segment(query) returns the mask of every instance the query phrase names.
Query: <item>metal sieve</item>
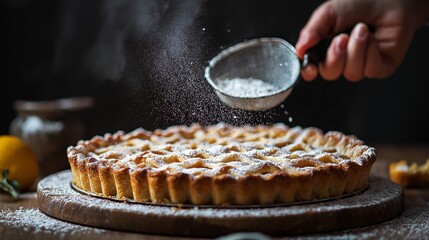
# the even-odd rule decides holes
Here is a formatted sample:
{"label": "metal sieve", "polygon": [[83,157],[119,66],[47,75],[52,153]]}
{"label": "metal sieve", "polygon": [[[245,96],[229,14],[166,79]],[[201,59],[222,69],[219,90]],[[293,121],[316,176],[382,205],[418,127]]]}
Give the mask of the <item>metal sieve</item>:
{"label": "metal sieve", "polygon": [[[210,61],[205,70],[205,77],[210,85],[214,88],[216,93],[223,102],[232,107],[245,110],[258,111],[271,109],[285,100],[289,95],[294,87],[298,82],[301,69],[303,69],[311,63],[316,65],[325,59],[327,50],[334,36],[330,36],[306,51],[302,63],[301,63],[296,54],[295,48],[291,44],[284,40],[279,38],[262,38],[246,41],[233,46],[222,51]],[[251,96],[247,95],[243,97],[238,95],[232,95],[224,90],[219,83],[224,81],[228,81],[236,78],[245,79],[258,79],[275,86],[275,90],[271,91],[265,95]],[[368,26],[370,32],[374,33],[375,29],[372,25]],[[350,35],[352,30],[348,29],[344,32]]]}
{"label": "metal sieve", "polygon": [[[205,70],[205,76],[210,85],[215,89],[217,95],[223,102],[232,107],[246,110],[257,111],[271,109],[284,101],[291,92],[293,87],[297,82],[300,72],[300,61],[296,55],[294,47],[285,40],[278,38],[260,38],[243,42],[226,49],[221,52],[211,60]],[[220,87],[220,82],[236,78],[245,79],[259,79],[275,86],[275,90],[271,91],[267,95],[252,97],[233,96]]]}

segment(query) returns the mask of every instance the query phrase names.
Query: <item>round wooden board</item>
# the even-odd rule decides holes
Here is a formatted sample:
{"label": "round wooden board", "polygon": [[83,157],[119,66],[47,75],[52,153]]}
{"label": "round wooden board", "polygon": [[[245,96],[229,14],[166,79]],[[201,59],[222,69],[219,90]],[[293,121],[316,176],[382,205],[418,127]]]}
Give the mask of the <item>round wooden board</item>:
{"label": "round wooden board", "polygon": [[181,208],[120,202],[84,195],[73,190],[70,185],[71,177],[71,171],[64,171],[47,177],[39,183],[37,191],[39,209],[49,216],[62,220],[95,227],[134,232],[181,236],[188,236],[213,237],[235,232],[260,232],[272,235],[284,235],[323,232],[350,228],[378,223],[391,219],[400,214],[404,210],[403,189],[386,179],[377,177],[370,177],[369,186],[362,194],[324,202],[298,205],[274,207],[248,208]]}

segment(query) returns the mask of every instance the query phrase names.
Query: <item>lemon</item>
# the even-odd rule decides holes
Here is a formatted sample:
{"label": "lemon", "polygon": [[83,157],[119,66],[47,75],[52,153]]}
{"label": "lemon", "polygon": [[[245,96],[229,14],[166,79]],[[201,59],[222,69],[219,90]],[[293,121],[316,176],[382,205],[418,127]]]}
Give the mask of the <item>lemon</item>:
{"label": "lemon", "polygon": [[1,172],[5,169],[9,169],[9,174],[7,178],[10,180],[15,180],[19,182],[21,191],[25,191],[34,183],[37,178],[39,174],[39,168],[37,158],[35,154],[32,149],[19,138],[14,136],[6,135],[2,135],[0,138],[0,176],[3,177]]}

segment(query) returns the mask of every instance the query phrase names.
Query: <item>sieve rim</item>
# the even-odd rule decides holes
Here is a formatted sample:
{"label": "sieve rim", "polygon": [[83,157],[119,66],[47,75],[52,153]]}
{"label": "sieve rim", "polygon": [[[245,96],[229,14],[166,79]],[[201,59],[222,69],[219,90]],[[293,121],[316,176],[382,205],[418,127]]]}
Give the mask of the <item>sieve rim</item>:
{"label": "sieve rim", "polygon": [[300,71],[296,71],[296,75],[291,77],[293,83],[270,93],[271,94],[255,97],[241,97],[228,94],[216,85],[210,76],[210,71],[218,62],[226,57],[231,54],[239,51],[243,49],[257,45],[261,43],[266,43],[271,42],[283,44],[285,46],[294,53],[293,58],[297,60],[299,64],[299,68],[301,68],[301,62],[298,58],[296,54],[296,49],[287,41],[281,38],[273,37],[264,37],[262,38],[257,38],[241,42],[225,49],[219,53],[209,61],[208,65],[205,69],[205,77],[209,84],[217,91],[227,96],[232,98],[243,99],[258,99],[267,98],[281,93],[287,91],[295,86],[299,81]]}

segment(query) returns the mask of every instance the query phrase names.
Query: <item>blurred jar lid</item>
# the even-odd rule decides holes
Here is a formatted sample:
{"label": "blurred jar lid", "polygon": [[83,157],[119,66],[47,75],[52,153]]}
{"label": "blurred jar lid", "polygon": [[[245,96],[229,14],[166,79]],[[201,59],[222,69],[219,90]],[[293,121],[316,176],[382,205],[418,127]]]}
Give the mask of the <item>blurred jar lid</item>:
{"label": "blurred jar lid", "polygon": [[14,102],[14,107],[16,111],[23,112],[45,112],[68,111],[75,111],[82,110],[90,108],[94,105],[94,101],[92,97],[76,97],[57,99],[46,101],[38,101],[18,100]]}

